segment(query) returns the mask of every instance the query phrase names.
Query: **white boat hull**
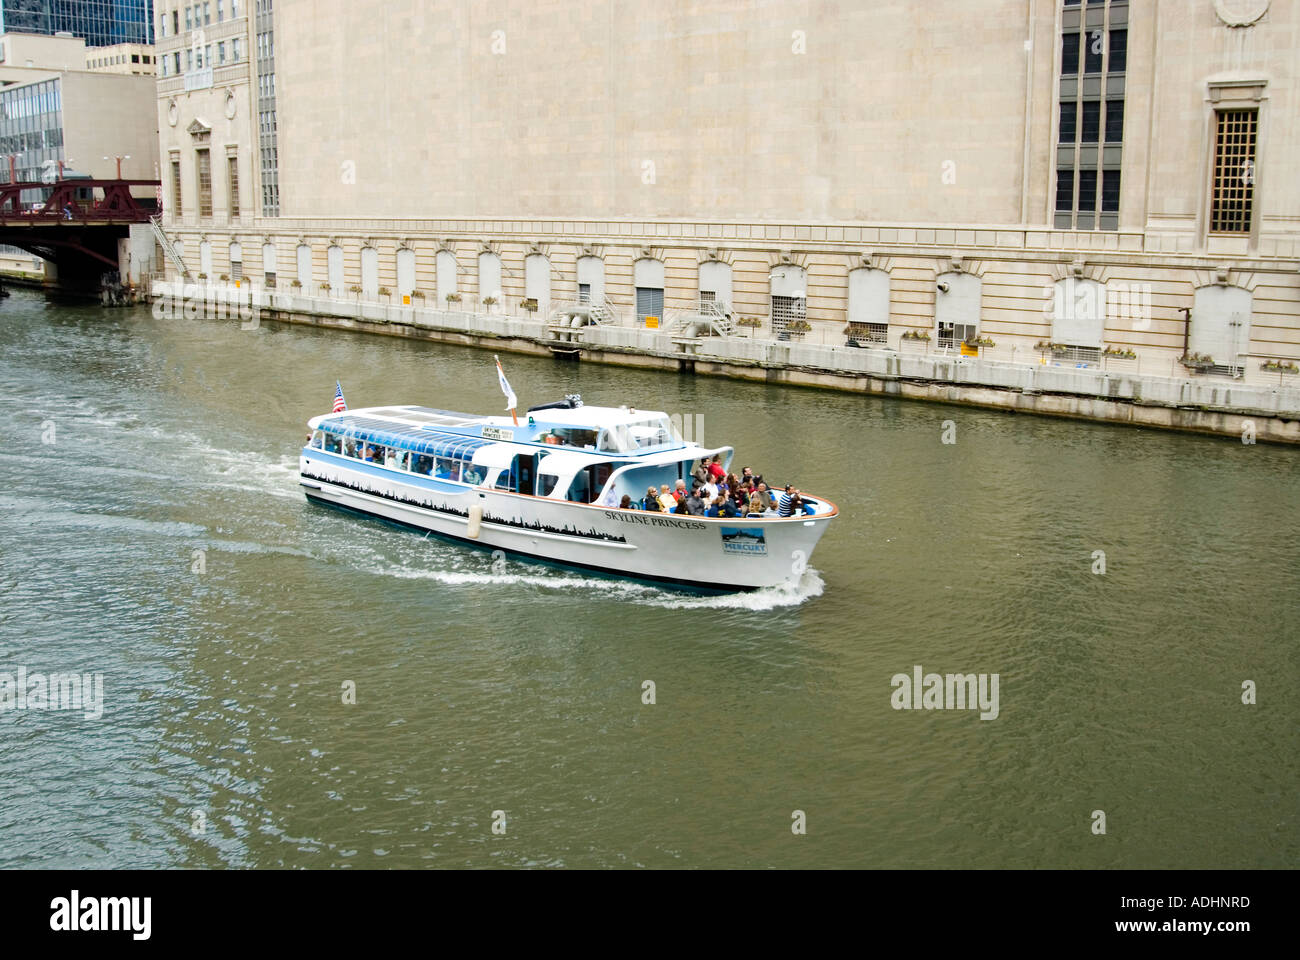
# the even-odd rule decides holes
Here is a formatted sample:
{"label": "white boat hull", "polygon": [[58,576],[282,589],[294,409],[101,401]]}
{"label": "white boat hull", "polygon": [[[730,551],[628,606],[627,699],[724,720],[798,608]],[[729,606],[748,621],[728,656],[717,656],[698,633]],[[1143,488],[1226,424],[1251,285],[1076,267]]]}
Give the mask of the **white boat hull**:
{"label": "white boat hull", "polygon": [[711,518],[617,509],[505,492],[427,478],[361,463],[307,449],[300,459],[301,486],[311,501],[378,517],[489,549],[622,576],[704,590],[737,591],[797,583],[808,566],[815,546],[836,513],[786,518]]}

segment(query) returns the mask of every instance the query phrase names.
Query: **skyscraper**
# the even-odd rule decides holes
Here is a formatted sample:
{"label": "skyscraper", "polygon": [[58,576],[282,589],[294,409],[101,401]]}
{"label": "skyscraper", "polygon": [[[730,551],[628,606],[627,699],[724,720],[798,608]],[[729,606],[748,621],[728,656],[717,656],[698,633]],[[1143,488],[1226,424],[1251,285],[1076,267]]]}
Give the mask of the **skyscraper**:
{"label": "skyscraper", "polygon": [[152,19],[153,0],[0,0],[0,32],[51,34],[66,31],[84,39],[88,46],[102,46],[125,42],[152,43],[154,38]]}

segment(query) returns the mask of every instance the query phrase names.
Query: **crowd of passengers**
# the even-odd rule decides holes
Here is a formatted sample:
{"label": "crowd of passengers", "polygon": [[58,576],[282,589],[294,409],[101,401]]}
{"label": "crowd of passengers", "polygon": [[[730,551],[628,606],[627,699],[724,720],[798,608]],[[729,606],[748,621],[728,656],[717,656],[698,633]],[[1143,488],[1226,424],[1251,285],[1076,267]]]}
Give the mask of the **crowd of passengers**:
{"label": "crowd of passengers", "polygon": [[639,503],[626,494],[622,498],[619,508],[709,517],[789,517],[799,514],[814,514],[814,505],[804,502],[799,490],[787,484],[779,492],[770,490],[761,475],[755,475],[750,467],[744,467],[740,476],[725,471],[719,455],[709,459],[702,459],[693,471],[689,489],[685,480],[677,479],[674,490],[664,483],[657,490],[651,485]]}

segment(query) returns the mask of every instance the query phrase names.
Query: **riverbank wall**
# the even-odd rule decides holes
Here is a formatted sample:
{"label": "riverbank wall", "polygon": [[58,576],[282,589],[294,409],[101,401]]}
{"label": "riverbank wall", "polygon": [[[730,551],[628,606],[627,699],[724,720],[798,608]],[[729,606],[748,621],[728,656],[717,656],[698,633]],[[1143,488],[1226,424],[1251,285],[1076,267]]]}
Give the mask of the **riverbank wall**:
{"label": "riverbank wall", "polygon": [[191,285],[178,295],[175,283],[156,280],[152,288],[155,312],[184,309],[186,299],[229,307],[232,318],[239,319],[232,304],[242,304],[243,323],[286,322],[347,331],[425,340],[581,362],[591,362],[996,409],[1012,412],[1214,435],[1249,442],[1300,444],[1300,387],[1291,376],[1279,375],[1277,385],[1246,384],[1224,377],[1164,377],[1124,370],[1121,365],[1078,367],[1043,356],[1018,362],[933,351],[926,342],[896,350],[785,341],[745,336],[692,335],[623,325],[557,323],[502,314],[467,312],[249,289],[249,285]]}

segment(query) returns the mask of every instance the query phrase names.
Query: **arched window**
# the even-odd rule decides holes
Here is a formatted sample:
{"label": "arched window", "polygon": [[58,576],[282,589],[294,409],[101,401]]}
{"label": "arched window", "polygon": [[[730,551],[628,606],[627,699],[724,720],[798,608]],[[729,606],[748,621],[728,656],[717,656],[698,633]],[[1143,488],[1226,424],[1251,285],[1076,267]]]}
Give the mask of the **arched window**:
{"label": "arched window", "polygon": [[367,246],[362,248],[360,253],[362,294],[368,297],[377,297],[379,287],[378,270],[378,252],[374,247]]}
{"label": "arched window", "polygon": [[653,317],[656,327],[663,321],[665,272],[663,261],[643,257],[634,263],[634,276],[636,321],[638,326],[645,326],[647,317]]}
{"label": "arched window", "polygon": [[549,258],[541,254],[530,254],[525,260],[525,297],[536,301],[538,306],[537,314],[544,318],[549,315],[551,295],[551,266]]}
{"label": "arched window", "polygon": [[576,265],[578,302],[593,303],[603,303],[605,299],[605,266],[602,258],[591,256],[586,256],[578,259]]}
{"label": "arched window", "polygon": [[446,305],[448,295],[458,294],[458,280],[457,261],[454,253],[448,250],[440,250],[436,258],[436,268],[437,296],[440,303]]}
{"label": "arched window", "polygon": [[210,241],[204,240],[199,244],[200,260],[200,270],[208,279],[212,279],[213,275],[212,256],[212,245]]}
{"label": "arched window", "polygon": [[773,334],[780,340],[789,340],[788,326],[793,322],[807,320],[807,275],[803,268],[790,264],[784,264],[772,268],[770,275],[771,319]]}
{"label": "arched window", "polygon": [[1214,363],[1208,372],[1220,375],[1241,376],[1249,349],[1253,304],[1252,291],[1236,286],[1212,285],[1200,287],[1195,291],[1188,342],[1188,353],[1211,357]]}
{"label": "arched window", "polygon": [[335,297],[341,296],[345,289],[344,252],[341,246],[331,245],[327,251],[327,276],[331,295]]}
{"label": "arched window", "polygon": [[406,303],[405,298],[410,296],[415,289],[416,275],[415,271],[416,265],[415,253],[411,248],[403,247],[396,252],[396,273],[397,293],[402,303]]}
{"label": "arched window", "polygon": [[503,300],[502,283],[502,266],[500,257],[494,252],[486,251],[479,254],[478,265],[479,298],[481,303],[491,298],[497,304],[501,304]]}
{"label": "arched window", "polygon": [[964,340],[975,337],[979,332],[982,286],[980,278],[972,274],[957,272],[947,272],[937,277],[936,308],[937,346],[941,348],[954,348]]}
{"label": "arched window", "polygon": [[233,281],[242,279],[242,248],[240,242],[232,242],[229,245],[230,277]]}
{"label": "arched window", "polygon": [[732,266],[721,261],[709,261],[699,265],[699,299],[701,304],[714,303],[722,313],[729,314],[732,310],[733,299],[732,284]]}
{"label": "arched window", "polygon": [[888,273],[882,270],[869,268],[857,268],[848,273],[848,339],[860,342],[886,344],[890,311],[890,278]]}
{"label": "arched window", "polygon": [[274,288],[276,284],[277,267],[276,248],[273,243],[265,243],[262,248],[263,266],[265,283],[268,288]]}
{"label": "arched window", "polygon": [[311,247],[306,243],[296,246],[296,261],[297,279],[305,292],[309,287],[312,280],[312,254]]}
{"label": "arched window", "polygon": [[1054,289],[1052,315],[1052,343],[1064,346],[1066,350],[1056,350],[1055,356],[1066,361],[1093,363],[1099,362],[1101,349],[1105,338],[1106,314],[1106,287],[1095,280],[1068,277],[1056,282]]}

